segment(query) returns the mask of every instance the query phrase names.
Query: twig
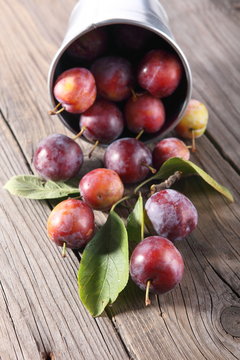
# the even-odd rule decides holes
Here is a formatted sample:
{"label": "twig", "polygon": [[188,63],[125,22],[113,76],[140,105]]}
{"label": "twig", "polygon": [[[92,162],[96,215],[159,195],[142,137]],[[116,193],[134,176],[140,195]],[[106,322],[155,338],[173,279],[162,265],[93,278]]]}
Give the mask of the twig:
{"label": "twig", "polygon": [[181,178],[182,174],[182,172],[180,171],[176,171],[175,173],[166,180],[163,182],[159,184],[154,184],[150,187],[151,195],[158,191],[163,190],[169,188],[177,181]]}

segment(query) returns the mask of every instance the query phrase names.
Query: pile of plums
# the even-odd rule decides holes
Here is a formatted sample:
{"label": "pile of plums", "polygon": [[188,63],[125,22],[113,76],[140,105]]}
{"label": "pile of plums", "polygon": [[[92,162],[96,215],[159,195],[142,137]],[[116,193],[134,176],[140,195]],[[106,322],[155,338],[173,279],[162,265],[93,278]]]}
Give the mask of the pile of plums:
{"label": "pile of plums", "polygon": [[145,135],[159,133],[166,123],[166,103],[175,104],[171,100],[184,77],[184,70],[180,59],[170,46],[150,31],[136,26],[126,25],[115,25],[96,29],[83,35],[70,45],[61,58],[59,67],[57,69],[52,91],[56,101],[56,108],[49,112],[52,114],[64,112],[64,118],[70,118],[72,127],[79,130],[83,129],[83,135],[88,141],[109,144],[123,134],[137,134],[143,130]]}
{"label": "pile of plums", "polygon": [[[135,136],[141,132],[150,133],[158,132],[164,125],[166,114],[163,98],[170,97],[178,88],[183,72],[182,65],[176,54],[165,48],[151,49],[143,54],[151,42],[151,33],[143,29],[127,25],[114,27],[111,41],[115,41],[117,52],[137,55],[133,62],[129,62],[129,56],[112,55],[108,45],[110,35],[102,29],[97,29],[88,33],[77,40],[68,48],[66,57],[76,64],[82,64],[63,71],[56,79],[53,91],[58,104],[50,113],[55,114],[65,111],[72,114],[78,114],[79,130],[88,141],[109,144],[104,155],[104,168],[95,169],[84,175],[79,184],[81,199],[69,199],[61,202],[53,209],[49,217],[47,227],[49,236],[57,245],[75,249],[83,248],[94,236],[94,210],[108,210],[124,196],[124,184],[133,184],[144,180],[154,168],[159,169],[163,162],[172,157],[178,157],[188,160],[190,156],[189,148],[178,138],[167,138],[157,143],[153,152]],[[181,255],[173,243],[189,235],[197,226],[197,212],[190,200],[175,190],[163,190],[152,195],[145,204],[146,222],[154,235],[143,240],[134,250],[130,262],[130,272],[133,280],[142,288],[159,294],[171,290],[182,278],[184,265]],[[33,162],[36,170],[43,179],[57,181],[65,181],[77,176],[83,163],[83,151],[75,140],[60,134],[54,134],[41,141],[34,154]],[[181,132],[194,129],[194,125],[185,119],[185,123],[179,127]],[[120,137],[125,127],[132,133],[134,137]]]}

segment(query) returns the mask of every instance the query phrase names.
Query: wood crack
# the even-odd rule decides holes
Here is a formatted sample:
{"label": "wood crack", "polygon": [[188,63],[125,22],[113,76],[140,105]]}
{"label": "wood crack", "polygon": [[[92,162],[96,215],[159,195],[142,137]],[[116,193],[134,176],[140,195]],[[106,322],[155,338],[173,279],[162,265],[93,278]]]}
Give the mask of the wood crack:
{"label": "wood crack", "polygon": [[105,310],[105,312],[107,315],[109,319],[110,319],[116,334],[121,342],[122,345],[127,355],[129,360],[133,360],[138,358],[134,355],[131,355],[130,351],[128,350],[127,346],[124,341],[122,336],[118,329],[118,328],[114,320],[114,315],[112,315],[110,307],[108,306]]}
{"label": "wood crack", "polygon": [[223,149],[218,143],[212,135],[207,131],[206,131],[205,135],[214,146],[219,153],[225,161],[227,161],[229,165],[233,168],[238,175],[240,175],[240,169],[229,156],[225,153]]}
{"label": "wood crack", "polygon": [[165,317],[161,307],[161,302],[160,304],[159,296],[156,296],[156,298],[159,310],[160,315],[163,320],[164,324],[169,335],[172,340],[173,343],[178,350],[182,357],[181,356],[181,360],[185,359],[188,360],[183,353],[179,347],[172,334],[171,333],[170,329],[169,328],[165,319]]}
{"label": "wood crack", "polygon": [[201,344],[200,344],[198,339],[195,333],[194,329],[190,320],[189,317],[187,308],[186,303],[182,289],[180,283],[179,286],[182,297],[184,305],[186,316],[193,335],[196,341],[196,343],[195,344],[199,352],[200,352],[204,359],[208,360],[202,351],[200,347],[201,347]]}
{"label": "wood crack", "polygon": [[[4,288],[1,281],[0,280],[0,285],[2,290],[4,302],[5,302],[7,312],[9,316],[12,326],[13,329],[16,337],[19,348],[21,352],[22,357],[24,360],[24,355],[22,350],[21,343],[19,339],[17,331],[15,326],[14,319],[13,319],[9,308],[8,301]],[[16,349],[14,348],[15,353],[16,353]]]}
{"label": "wood crack", "polygon": [[232,292],[239,300],[240,296],[238,293],[227,281],[212,265],[206,257],[205,258],[211,268],[214,272],[221,280]]}
{"label": "wood crack", "polygon": [[0,115],[2,118],[7,127],[11,134],[19,149],[23,158],[24,158],[25,163],[30,173],[33,174],[33,172],[29,163],[26,156],[25,155],[24,151],[21,146],[20,143],[15,135],[15,134],[6,118],[2,111],[2,109],[0,109]]}

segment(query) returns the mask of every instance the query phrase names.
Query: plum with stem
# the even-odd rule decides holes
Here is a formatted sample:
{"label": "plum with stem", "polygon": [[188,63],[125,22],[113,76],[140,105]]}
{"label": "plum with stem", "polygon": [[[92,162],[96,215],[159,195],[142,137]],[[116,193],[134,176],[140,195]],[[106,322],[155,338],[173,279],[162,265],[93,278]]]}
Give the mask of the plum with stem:
{"label": "plum with stem", "polygon": [[127,126],[129,130],[137,134],[142,130],[147,133],[154,133],[160,130],[164,124],[165,120],[165,111],[164,106],[161,100],[154,97],[148,94],[144,94],[140,95],[137,95],[130,98],[125,106],[124,114],[127,122]]}
{"label": "plum with stem", "polygon": [[131,255],[130,264],[130,274],[132,279],[142,290],[146,290],[146,299],[145,301],[146,305],[150,305],[149,295],[149,291],[156,294],[162,294],[171,290],[182,280],[184,269],[184,263],[180,253],[171,241],[163,237],[157,236],[151,236],[146,238],[138,244]]}
{"label": "plum with stem", "polygon": [[83,134],[85,138],[92,142],[98,141],[101,143],[107,144],[111,142],[120,136],[123,130],[124,126],[124,121],[122,113],[118,107],[113,103],[103,99],[99,99],[85,112],[81,115],[80,120],[80,128],[84,129]]}
{"label": "plum with stem", "polygon": [[63,247],[63,256],[65,256],[65,248],[79,249],[86,245],[91,239],[94,233],[94,215],[92,210],[87,204],[80,200],[76,199],[67,199],[58,204],[52,211],[48,219],[47,226],[48,235],[51,240],[59,246]]}
{"label": "plum with stem", "polygon": [[[97,93],[95,80],[92,74],[88,69],[82,68],[73,68],[63,72],[57,79],[54,86],[53,91],[55,97],[59,103],[54,109],[49,111],[49,115],[54,115],[59,113],[65,110],[69,112],[74,114],[81,113],[87,110],[94,102],[96,98]],[[61,103],[61,107],[59,110],[57,109],[60,105]]]}
{"label": "plum with stem", "polygon": [[143,143],[138,140],[134,138],[122,138],[117,140],[110,144],[105,152],[104,157],[104,163],[106,168],[111,169],[117,172],[124,183],[135,183],[145,179],[151,169],[152,161],[152,156],[151,152]]}
{"label": "plum with stem", "polygon": [[80,193],[83,199],[88,205],[94,209],[99,210],[107,210],[111,208],[113,204],[114,204],[122,198],[124,191],[124,186],[119,176],[115,171],[108,169],[103,168],[99,168],[91,171],[84,175],[79,184]]}

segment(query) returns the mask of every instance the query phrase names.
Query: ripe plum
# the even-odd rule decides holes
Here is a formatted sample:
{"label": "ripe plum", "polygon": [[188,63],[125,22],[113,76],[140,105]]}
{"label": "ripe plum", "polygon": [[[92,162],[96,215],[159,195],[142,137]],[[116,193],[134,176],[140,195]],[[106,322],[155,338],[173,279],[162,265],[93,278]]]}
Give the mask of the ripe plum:
{"label": "ripe plum", "polygon": [[83,247],[89,242],[92,237],[94,233],[94,215],[92,210],[87,204],[82,201],[75,199],[69,199],[63,201],[56,206],[52,211],[48,219],[47,226],[48,235],[52,241],[56,243],[59,246],[63,246],[65,243],[67,248],[78,249]]}
{"label": "ripe plum", "polygon": [[145,290],[149,281],[150,285],[150,291],[156,294],[162,294],[171,290],[181,281],[184,270],[184,263],[181,254],[173,244],[172,242],[165,238],[158,236],[151,236],[146,238],[137,245],[132,254],[130,261],[130,272],[132,280],[143,290]]}
{"label": "ripe plum", "polygon": [[108,100],[113,101],[121,101],[127,99],[131,94],[131,90],[133,86],[133,74],[131,65],[129,61],[124,58],[115,56],[108,56],[97,59],[92,66],[91,70],[95,78],[98,92],[99,95]]}
{"label": "ripe plum", "polygon": [[106,50],[107,49],[108,39],[106,31],[103,29],[99,28],[94,30],[83,35],[71,44],[67,50],[67,53],[71,56],[78,59],[86,61],[91,61],[102,55]]}
{"label": "ripe plum", "polygon": [[153,133],[159,131],[163,125],[165,121],[165,111],[164,106],[161,100],[147,94],[143,94],[135,97],[131,97],[128,101],[125,107],[125,116],[129,130],[135,133],[139,133],[142,130],[147,133]]}
{"label": "ripe plum", "polygon": [[115,141],[109,145],[105,153],[104,158],[104,163],[106,168],[111,169],[117,172],[124,183],[134,183],[138,182],[142,180],[147,176],[149,172],[149,168],[152,164],[152,156],[150,150],[141,142],[134,138],[123,138]]}
{"label": "ripe plum", "polygon": [[115,171],[109,169],[99,168],[91,171],[85,175],[84,175],[79,184],[79,188],[83,199],[88,205],[94,209],[99,210],[106,210],[110,208],[115,203],[122,198],[124,191],[124,187],[122,182],[119,176]]}
{"label": "ripe plum", "polygon": [[[82,68],[73,68],[63,72],[57,79],[54,88],[54,96],[62,106],[62,108],[71,113],[81,113],[87,110],[94,102],[96,98],[96,87],[95,80],[92,74],[88,69]],[[53,111],[49,113],[53,114],[57,112]]]}
{"label": "ripe plum", "polygon": [[121,24],[122,25],[117,25],[114,30],[114,34],[115,42],[119,49],[125,50],[138,51],[143,50],[148,44],[149,39],[151,38],[152,34],[151,32],[143,28],[136,26],[124,24],[125,25]]}
{"label": "ripe plum", "polygon": [[98,141],[102,143],[106,144],[114,140],[119,137],[122,132],[124,127],[124,123],[123,116],[121,112],[115,104],[105,100],[97,100],[88,110],[81,115],[80,120],[80,128],[85,129],[83,134],[89,141],[94,142]]}
{"label": "ripe plum", "polygon": [[171,95],[175,91],[179,84],[182,76],[183,70],[182,66],[180,61],[176,55],[168,51],[164,50],[152,50],[145,55],[140,64],[138,72],[138,81],[140,86],[150,92],[154,96],[159,98],[163,98]]}
{"label": "ripe plum", "polygon": [[162,140],[155,145],[153,152],[153,164],[156,169],[159,169],[162,164],[167,160],[173,157],[178,157],[185,160],[189,160],[190,156],[190,153],[188,147],[184,144],[185,143],[177,138],[172,138],[174,137],[170,138],[167,138]]}

